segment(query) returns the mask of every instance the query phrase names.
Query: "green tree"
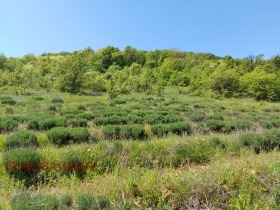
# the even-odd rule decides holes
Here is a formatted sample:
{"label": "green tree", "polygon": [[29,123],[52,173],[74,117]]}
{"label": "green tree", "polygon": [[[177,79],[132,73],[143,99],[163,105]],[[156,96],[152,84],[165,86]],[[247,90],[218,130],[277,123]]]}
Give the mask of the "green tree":
{"label": "green tree", "polygon": [[68,57],[67,56],[65,60],[60,63],[57,74],[58,78],[56,84],[61,91],[65,92],[78,93],[81,89],[83,84],[84,74],[86,71],[86,64],[84,61],[82,54],[76,52]]}

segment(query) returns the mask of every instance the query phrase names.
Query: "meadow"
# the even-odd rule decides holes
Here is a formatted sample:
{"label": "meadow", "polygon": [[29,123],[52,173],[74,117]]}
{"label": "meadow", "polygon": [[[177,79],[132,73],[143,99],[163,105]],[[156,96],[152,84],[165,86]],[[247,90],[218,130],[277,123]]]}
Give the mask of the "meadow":
{"label": "meadow", "polygon": [[[180,92],[175,88],[167,88],[165,93],[161,95],[138,93],[120,94],[117,98],[109,99],[107,92],[90,96],[42,90],[26,96],[6,94],[0,96],[0,201],[0,209],[169,209],[279,209],[280,203],[280,106],[279,102],[256,101],[252,98],[233,98],[229,99],[197,96],[191,96]],[[93,169],[87,168],[80,170],[74,167],[54,170],[38,170],[7,168],[7,163],[13,163],[18,166],[32,162],[44,162],[58,165],[62,162],[81,163],[89,162],[98,164]]]}

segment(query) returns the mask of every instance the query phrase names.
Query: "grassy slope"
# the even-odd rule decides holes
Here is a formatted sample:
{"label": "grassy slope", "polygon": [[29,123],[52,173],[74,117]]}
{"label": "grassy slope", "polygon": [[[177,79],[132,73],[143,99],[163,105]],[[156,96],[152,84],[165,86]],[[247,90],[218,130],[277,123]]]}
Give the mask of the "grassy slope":
{"label": "grassy slope", "polygon": [[[59,195],[67,193],[74,196],[74,202],[77,194],[87,191],[95,195],[106,195],[110,200],[113,208],[128,209],[134,208],[181,209],[191,208],[195,209],[204,208],[223,209],[227,208],[238,209],[275,209],[275,188],[280,176],[280,165],[279,161],[280,155],[277,151],[257,155],[248,149],[239,147],[239,136],[246,131],[240,131],[229,134],[219,134],[210,132],[206,134],[202,134],[199,129],[195,129],[192,135],[179,137],[172,135],[162,138],[153,137],[146,141],[119,141],[123,144],[122,153],[114,153],[116,143],[102,139],[101,130],[90,123],[90,133],[98,136],[99,142],[92,144],[69,145],[59,149],[50,143],[43,132],[38,132],[40,146],[39,151],[46,161],[59,161],[60,155],[67,151],[72,150],[78,151],[84,157],[97,157],[99,164],[106,168],[106,160],[116,163],[110,172],[89,172],[84,180],[80,180],[74,176],[69,177],[61,176],[56,173],[48,175],[48,182],[28,189],[31,193],[44,192]],[[237,110],[246,113],[254,109],[257,114],[264,115],[263,108],[279,107],[279,103],[257,102],[251,99],[229,99],[219,100],[208,98],[190,97],[176,94],[176,90],[170,89],[165,100],[174,99],[191,105],[196,104],[218,104],[233,112]],[[17,101],[23,101],[27,104],[24,108],[19,106],[13,107],[15,115],[26,114],[35,109],[41,110],[49,106],[52,98],[57,97],[63,98],[65,102],[63,109],[71,108],[81,104],[85,104],[100,101],[109,104],[106,95],[98,97],[78,96],[56,92],[37,94],[45,98],[45,100],[36,102],[29,97],[12,96]],[[209,147],[205,145],[206,151],[197,150],[211,159],[205,163],[191,163],[187,159],[179,164],[174,162],[176,158],[173,154],[174,149],[187,142],[198,142],[203,144],[202,139],[207,142],[214,136],[218,136],[228,143],[226,151],[221,149],[207,151]],[[0,209],[7,209],[11,198],[25,188],[22,184],[8,177],[3,165],[0,165]],[[262,133],[265,129],[251,119],[253,125],[252,132]],[[4,150],[3,142],[8,134],[0,134],[0,160]],[[143,94],[134,94],[119,97],[124,98],[136,97],[140,99],[147,96]],[[0,112],[1,116],[5,115],[6,106],[0,106]],[[25,128],[25,125],[20,125],[20,128]]]}

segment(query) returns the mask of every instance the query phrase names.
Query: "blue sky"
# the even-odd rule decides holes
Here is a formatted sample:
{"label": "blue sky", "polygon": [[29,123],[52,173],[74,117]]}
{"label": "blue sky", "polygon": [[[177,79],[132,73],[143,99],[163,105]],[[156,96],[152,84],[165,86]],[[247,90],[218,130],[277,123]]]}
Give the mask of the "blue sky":
{"label": "blue sky", "polygon": [[221,56],[229,55],[241,58],[251,55],[265,54],[265,59],[280,53],[280,29],[279,25],[280,15],[280,0],[151,0],[20,0],[0,0],[0,51],[9,57],[22,56],[31,52],[37,55],[47,52],[75,51],[89,46],[94,50],[111,45],[122,49],[129,45],[144,50],[164,49],[177,48],[183,51],[202,52],[209,52]]}

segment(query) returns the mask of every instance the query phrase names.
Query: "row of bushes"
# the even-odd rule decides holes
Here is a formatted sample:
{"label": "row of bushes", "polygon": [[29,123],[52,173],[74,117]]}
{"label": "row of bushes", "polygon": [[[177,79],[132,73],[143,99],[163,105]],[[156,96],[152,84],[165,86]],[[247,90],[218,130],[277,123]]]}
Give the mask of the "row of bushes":
{"label": "row of bushes", "polygon": [[208,127],[211,131],[218,132],[229,133],[238,129],[243,130],[248,130],[251,128],[252,124],[252,123],[248,121],[240,120],[233,122],[235,121],[230,121],[212,120],[206,120],[205,123],[206,127]]}
{"label": "row of bushes", "polygon": [[243,134],[240,138],[240,140],[244,146],[252,148],[256,153],[259,153],[261,151],[269,151],[275,149],[275,148],[280,149],[280,130],[278,129],[274,129],[266,131],[262,134],[253,133],[249,133]]}
{"label": "row of bushes", "polygon": [[[143,139],[148,136],[143,125],[139,124],[125,125],[122,126],[114,125],[109,124],[109,125],[104,126],[102,130],[103,134],[106,139]],[[165,135],[169,133],[173,133],[177,135],[182,135],[183,133],[190,134],[191,132],[191,127],[189,123],[185,122],[175,122],[177,123],[163,124],[156,124],[152,126],[152,131],[154,135],[161,136]]]}
{"label": "row of bushes", "polygon": [[18,122],[12,119],[9,119],[5,120],[1,122],[0,123],[0,132],[9,132],[15,130],[18,126]]}
{"label": "row of bushes", "polygon": [[120,116],[114,115],[107,117],[98,117],[93,120],[94,124],[98,126],[103,125],[107,125],[109,124],[114,125],[112,124],[121,125],[135,123],[145,123],[153,125],[153,124],[162,123],[172,123],[182,121],[184,120],[184,117],[180,116],[172,115],[168,115],[164,116],[156,114],[145,115],[144,117],[139,116],[135,115],[131,114],[133,115],[124,116]]}
{"label": "row of bushes", "polygon": [[[36,210],[46,210],[53,209],[51,210],[60,209],[68,209],[73,207],[73,199],[70,195],[66,194],[63,195],[59,198],[54,195],[39,193],[35,195],[31,195],[31,194],[27,192],[23,192],[11,198],[10,204],[12,210],[25,210],[29,209]],[[76,201],[75,205],[77,210],[85,210],[92,209],[90,210],[109,209],[110,207],[110,202],[108,198],[104,196],[100,196],[94,197],[89,193],[81,193],[76,196]]]}
{"label": "row of bushes", "polygon": [[87,128],[70,128],[60,127],[56,127],[51,129],[47,132],[47,136],[51,142],[55,144],[60,146],[69,144],[70,142],[77,143],[84,142],[89,140],[90,134]]}

